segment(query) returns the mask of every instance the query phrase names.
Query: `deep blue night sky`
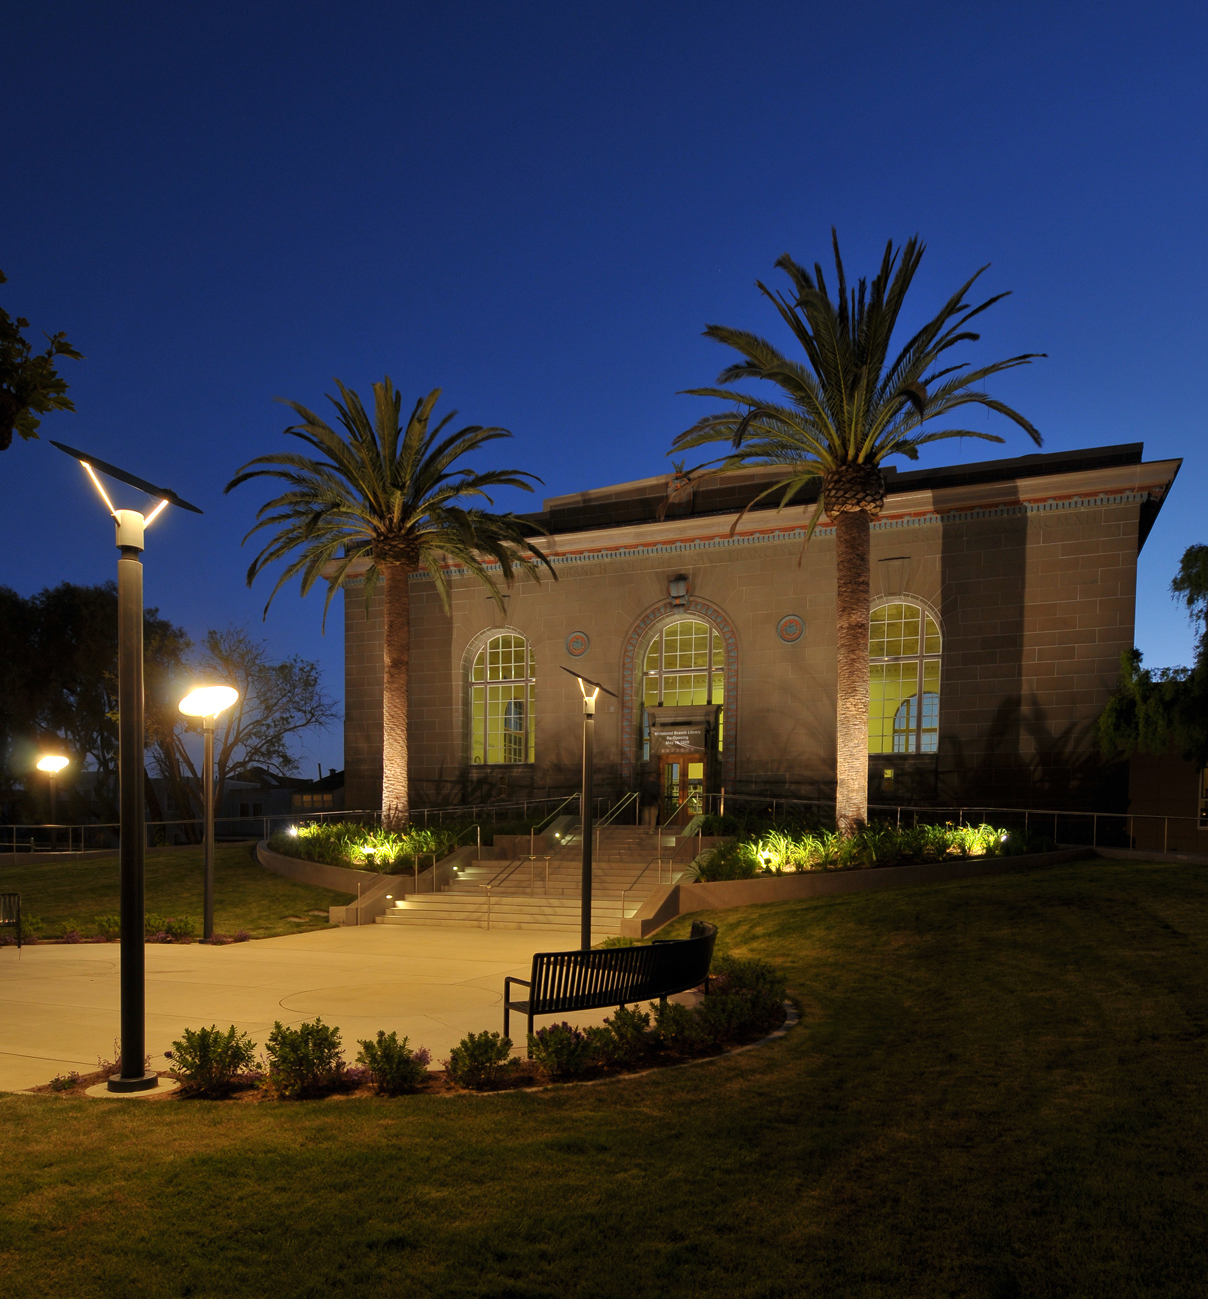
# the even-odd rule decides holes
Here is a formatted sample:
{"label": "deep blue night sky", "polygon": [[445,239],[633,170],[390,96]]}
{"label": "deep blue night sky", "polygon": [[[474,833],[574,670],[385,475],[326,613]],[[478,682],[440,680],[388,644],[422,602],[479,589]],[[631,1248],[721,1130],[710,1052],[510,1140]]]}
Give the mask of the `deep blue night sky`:
{"label": "deep blue night sky", "polygon": [[[1147,456],[1188,460],[1142,557],[1137,639],[1152,666],[1189,661],[1193,635],[1165,590],[1184,546],[1208,538],[1198,494],[1202,474],[1208,13],[1201,5],[1006,5],[614,4],[32,5],[5,15],[5,138],[0,303],[44,330],[63,329],[88,359],[64,364],[78,412],[46,418],[41,438],[3,453],[0,581],[27,594],[60,581],[99,582],[114,574],[112,532],[80,470],[47,444],[58,438],[164,482],[204,508],[204,518],[170,510],[148,534],[146,599],[195,636],[232,622],[257,627],[275,651],[322,659],[334,695],[343,677],[340,619],[320,637],[321,593],[283,592],[261,624],[269,583],[248,592],[240,541],[265,493],[253,483],[224,499],[221,488],[245,459],[284,446],[281,394],[320,407],[335,375],[362,392],[387,372],[410,398],[439,385],[465,422],[502,424],[516,434],[500,456],[543,477],[551,494],[664,472],[669,441],[705,408],[677,390],[713,381],[727,354],[699,334],[706,321],[750,327],[785,341],[753,287],[783,250],[808,263],[828,256],[831,224],[838,227],[850,273],[873,272],[885,240],[920,232],[928,246],[907,326],[930,314],[980,264],[986,291],[1014,290],[990,315],[969,360],[1040,350],[1049,357],[996,386],[1043,430],[1049,451],[1143,439]],[[1007,448],[958,443],[933,452],[930,464],[1026,453],[1031,444],[1004,421]],[[306,764],[342,765],[339,727],[311,741]]]}

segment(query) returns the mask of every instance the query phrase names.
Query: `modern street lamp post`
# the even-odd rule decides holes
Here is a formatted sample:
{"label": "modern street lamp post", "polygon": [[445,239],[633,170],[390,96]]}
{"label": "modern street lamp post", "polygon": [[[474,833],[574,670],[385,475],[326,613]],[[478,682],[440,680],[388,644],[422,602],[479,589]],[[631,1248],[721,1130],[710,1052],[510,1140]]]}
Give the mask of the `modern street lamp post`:
{"label": "modern street lamp post", "polygon": [[[598,683],[585,678],[565,667],[562,669],[577,678],[583,699],[583,743],[582,766],[581,821],[582,849],[581,884],[581,948],[586,951],[591,949],[592,901],[592,872],[594,728],[596,699],[601,690],[615,699],[617,696]],[[587,686],[595,687],[589,695]]]}
{"label": "modern street lamp post", "polygon": [[179,704],[180,712],[187,716],[202,718],[204,739],[204,765],[203,788],[204,812],[204,868],[203,939],[208,942],[213,938],[214,870],[214,734],[217,715],[233,705],[238,698],[238,691],[228,686],[213,686],[194,689]]}
{"label": "modern street lamp post", "polygon": [[56,776],[68,765],[69,759],[60,755],[43,755],[36,764],[37,769],[46,772],[48,776],[50,801],[51,842],[53,850],[56,841],[54,824],[56,816],[56,799],[57,787]]}
{"label": "modern street lamp post", "polygon": [[[145,735],[143,677],[143,589],[141,556],[145,530],[169,503],[197,513],[203,512],[169,489],[161,488],[101,460],[57,442],[50,444],[81,462],[115,522],[118,563],[118,642],[121,973],[120,977],[121,1071],[108,1079],[107,1088],[114,1093],[150,1090],[158,1086],[157,1074],[145,1070],[144,854],[146,837],[144,795]],[[116,510],[100,482],[96,470],[160,500],[148,517],[135,510]]]}

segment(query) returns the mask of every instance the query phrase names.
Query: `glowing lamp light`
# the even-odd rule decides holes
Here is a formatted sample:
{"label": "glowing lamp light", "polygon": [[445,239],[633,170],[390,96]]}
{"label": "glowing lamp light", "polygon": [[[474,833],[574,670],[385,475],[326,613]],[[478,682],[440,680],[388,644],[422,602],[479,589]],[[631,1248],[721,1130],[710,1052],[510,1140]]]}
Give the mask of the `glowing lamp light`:
{"label": "glowing lamp light", "polygon": [[196,689],[189,693],[179,704],[179,711],[186,716],[207,717],[214,717],[234,704],[238,698],[238,691],[228,686],[211,686]]}
{"label": "glowing lamp light", "polygon": [[293,837],[297,837],[299,832],[297,826],[293,825],[288,827],[287,833]]}
{"label": "glowing lamp light", "polygon": [[70,759],[56,755],[47,755],[39,759],[36,765],[39,770],[55,775],[68,765]]}

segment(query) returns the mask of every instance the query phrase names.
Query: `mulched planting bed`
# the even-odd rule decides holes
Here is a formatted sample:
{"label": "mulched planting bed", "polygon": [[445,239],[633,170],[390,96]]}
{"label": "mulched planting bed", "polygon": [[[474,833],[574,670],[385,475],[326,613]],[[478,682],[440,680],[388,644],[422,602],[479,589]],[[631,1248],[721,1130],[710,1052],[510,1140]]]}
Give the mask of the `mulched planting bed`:
{"label": "mulched planting bed", "polygon": [[[392,1099],[416,1095],[468,1095],[530,1090],[589,1082],[598,1082],[724,1056],[739,1048],[760,1042],[783,1026],[789,1013],[783,1006],[779,1019],[720,1044],[686,1053],[653,1047],[645,1055],[625,1064],[592,1065],[571,1075],[555,1077],[533,1060],[520,1058],[497,1083],[477,1090],[452,1082],[445,1070],[430,1070],[419,1087]],[[277,1096],[257,1078],[248,1078],[218,1094],[190,1091],[183,1082],[180,1089],[162,1098],[165,1103],[212,1101],[239,1104],[274,1102],[286,1099]],[[349,1066],[341,1083],[298,1099],[341,1101],[380,1097],[360,1066]],[[54,1097],[82,1097],[88,1088],[104,1082],[117,1070],[112,1064],[70,1080],[64,1079],[28,1089],[29,1093]],[[159,1070],[159,1077],[175,1080],[172,1071]]]}

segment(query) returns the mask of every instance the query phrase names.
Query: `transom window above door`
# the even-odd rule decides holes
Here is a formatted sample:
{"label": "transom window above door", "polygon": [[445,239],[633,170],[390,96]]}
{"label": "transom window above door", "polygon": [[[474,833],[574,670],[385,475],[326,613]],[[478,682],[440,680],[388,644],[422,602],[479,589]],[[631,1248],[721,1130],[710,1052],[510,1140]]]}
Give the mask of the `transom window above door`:
{"label": "transom window above door", "polygon": [[502,634],[489,639],[474,658],[470,674],[471,718],[471,763],[476,764],[505,764],[530,763],[535,760],[535,656],[525,637],[513,634]]}
{"label": "transom window above door", "polygon": [[[724,682],[725,652],[722,636],[708,624],[698,619],[682,619],[666,625],[654,638],[646,651],[643,669],[643,722],[642,726],[643,758],[649,758],[649,721],[645,709],[651,706],[724,705]],[[722,710],[719,706],[717,729],[717,748],[722,749]]]}
{"label": "transom window above door", "polygon": [[940,683],[941,634],[935,618],[918,605],[906,601],[883,604],[873,609],[870,616],[870,702],[868,728],[870,754],[902,754],[935,753],[938,749],[938,714]]}

